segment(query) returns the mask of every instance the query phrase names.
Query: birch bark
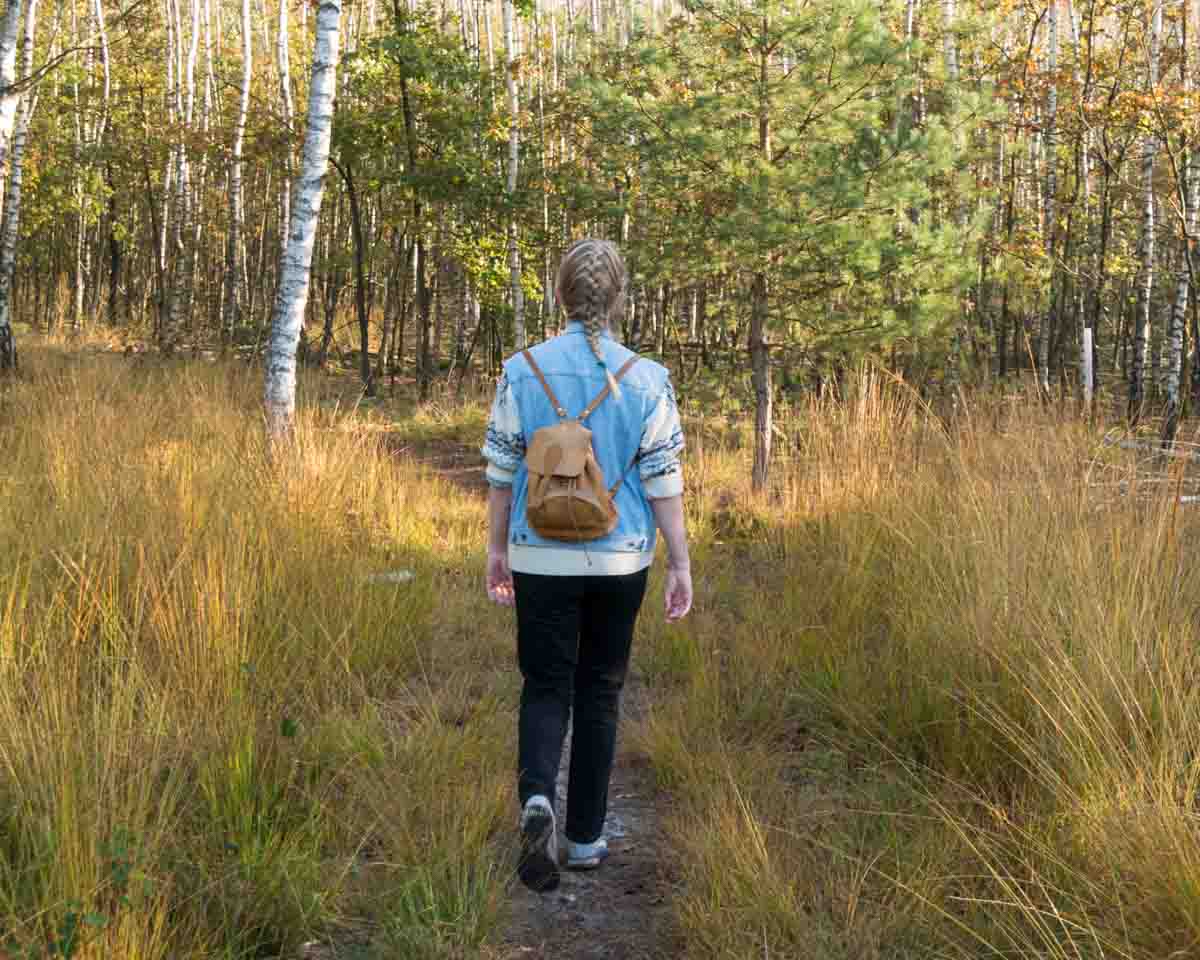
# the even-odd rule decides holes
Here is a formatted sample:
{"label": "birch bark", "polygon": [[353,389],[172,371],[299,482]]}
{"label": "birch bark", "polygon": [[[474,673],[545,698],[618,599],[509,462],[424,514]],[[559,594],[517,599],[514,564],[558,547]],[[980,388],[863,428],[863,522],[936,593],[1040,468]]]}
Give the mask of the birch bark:
{"label": "birch bark", "polygon": [[1056,302],[1055,297],[1055,262],[1057,227],[1056,221],[1057,215],[1057,81],[1058,59],[1058,0],[1051,0],[1048,7],[1047,27],[1049,48],[1047,70],[1050,78],[1043,145],[1045,160],[1044,219],[1044,241],[1049,272],[1049,284],[1047,308],[1041,319],[1041,329],[1038,341],[1038,385],[1043,398],[1049,396],[1050,343],[1054,334]]}
{"label": "birch bark", "polygon": [[[1146,398],[1145,382],[1151,332],[1151,297],[1154,277],[1155,225],[1153,170],[1158,148],[1157,136],[1151,132],[1144,139],[1142,155],[1142,227],[1139,254],[1134,340],[1134,354],[1130,368],[1130,382],[1128,416],[1131,426],[1137,426],[1143,412]],[[1157,87],[1159,51],[1162,26],[1162,0],[1153,0],[1149,28],[1148,92],[1153,96]]]}
{"label": "birch bark", "polygon": [[286,167],[281,186],[280,203],[280,227],[281,261],[286,254],[290,231],[291,207],[291,188],[293,157],[291,148],[294,118],[294,107],[291,90],[289,48],[288,0],[280,0],[276,47],[277,62],[280,84],[280,100],[289,148],[286,154]]}
{"label": "birch bark", "polygon": [[313,57],[306,132],[287,247],[280,264],[280,280],[273,310],[271,332],[266,356],[265,407],[268,436],[280,440],[290,432],[294,420],[296,383],[296,353],[309,293],[313,248],[328,166],[339,54],[340,0],[321,0],[316,19],[316,42]]}
{"label": "birch bark", "polygon": [[[17,365],[17,354],[11,319],[12,287],[19,222],[24,152],[30,123],[36,104],[36,92],[31,90],[26,95],[16,120],[10,154],[11,169],[9,174],[0,229],[0,371],[15,369]],[[35,36],[37,0],[28,0],[25,18],[21,73],[22,77],[27,77],[32,73],[33,49]],[[13,0],[15,6],[20,6],[19,0]]]}
{"label": "birch bark", "polygon": [[[1166,407],[1162,438],[1163,447],[1169,447],[1173,444],[1178,427],[1180,412],[1180,386],[1182,371],[1184,333],[1190,297],[1191,274],[1195,267],[1195,242],[1197,223],[1197,209],[1200,204],[1200,145],[1193,144],[1190,150],[1185,148],[1181,161],[1179,191],[1183,209],[1184,231],[1184,254],[1177,270],[1175,297],[1169,320],[1166,380]],[[1189,0],[1183,0],[1180,76],[1183,96],[1187,100],[1192,87],[1188,50],[1188,28],[1191,15]]]}
{"label": "birch bark", "polygon": [[515,349],[519,351],[526,348],[526,339],[523,290],[521,284],[521,267],[515,207],[515,197],[518,179],[519,155],[519,105],[516,80],[518,66],[514,33],[514,0],[502,0],[509,127],[507,190],[510,207],[508,227],[508,252],[511,292],[514,314]]}
{"label": "birch bark", "polygon": [[242,71],[239,107],[234,132],[229,180],[230,227],[228,232],[225,264],[222,327],[227,337],[232,338],[241,317],[241,283],[242,275],[240,254],[244,212],[242,193],[243,144],[250,97],[252,70],[252,48],[250,0],[242,0],[241,20],[242,40]]}
{"label": "birch bark", "polygon": [[[952,86],[956,86],[959,79],[959,69],[957,39],[955,34],[956,0],[942,0],[943,18],[943,54],[947,82]],[[960,306],[959,315],[955,322],[955,327],[952,339],[950,364],[947,373],[947,382],[953,397],[952,403],[957,404],[960,370],[962,359],[962,350],[965,337],[963,311],[965,307]],[[952,214],[954,225],[961,230],[965,225],[965,210],[960,202],[956,202]],[[955,153],[961,150],[960,137],[955,132],[954,137]]]}
{"label": "birch bark", "polygon": [[173,22],[174,49],[168,52],[174,59],[175,90],[173,100],[174,118],[178,127],[178,138],[174,148],[174,182],[171,203],[172,238],[171,245],[173,251],[165,316],[160,332],[160,349],[169,356],[177,347],[186,314],[189,309],[192,265],[188,252],[190,248],[190,170],[187,143],[194,105],[195,60],[198,49],[199,8],[197,0],[192,0],[192,36],[186,61],[183,54],[183,32],[178,0],[170,0],[168,5]]}
{"label": "birch bark", "polygon": [[[768,482],[772,440],[773,397],[769,351],[766,332],[768,316],[768,280],[765,272],[759,271],[753,278],[749,346],[752,368],[752,382],[755,395],[755,422],[752,476],[752,490],[757,493],[765,492]],[[766,44],[770,32],[768,19],[763,17],[763,46],[760,52],[759,73],[759,155],[764,167],[770,164],[772,157],[772,135],[770,117],[769,53]]]}
{"label": "birch bark", "polygon": [[7,0],[3,19],[0,23],[0,172],[2,172],[7,162],[20,96],[14,89],[22,0]]}

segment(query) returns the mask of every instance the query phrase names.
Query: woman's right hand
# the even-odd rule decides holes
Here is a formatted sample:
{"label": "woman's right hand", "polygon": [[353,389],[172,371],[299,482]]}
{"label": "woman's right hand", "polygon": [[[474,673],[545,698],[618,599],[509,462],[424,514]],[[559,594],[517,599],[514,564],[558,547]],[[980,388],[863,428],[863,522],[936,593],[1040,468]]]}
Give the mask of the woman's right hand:
{"label": "woman's right hand", "polygon": [[679,568],[668,566],[666,583],[664,592],[666,619],[668,623],[675,623],[682,619],[690,611],[693,601],[693,589],[689,566]]}
{"label": "woman's right hand", "polygon": [[488,597],[495,603],[504,607],[515,607],[515,594],[512,575],[509,567],[506,551],[489,551],[487,562],[486,587]]}

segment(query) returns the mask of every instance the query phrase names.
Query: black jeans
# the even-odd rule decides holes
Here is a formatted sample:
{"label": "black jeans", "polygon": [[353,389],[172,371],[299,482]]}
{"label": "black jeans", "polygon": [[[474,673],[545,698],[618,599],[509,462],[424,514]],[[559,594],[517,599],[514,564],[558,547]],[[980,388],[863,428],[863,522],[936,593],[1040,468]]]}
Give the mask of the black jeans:
{"label": "black jeans", "polygon": [[574,709],[567,805],[566,838],[579,843],[591,843],[601,835],[607,811],[608,786],[614,760],[620,697],[628,666],[635,622],[645,593],[648,570],[619,576],[549,576],[513,573],[518,626],[518,658],[524,681],[520,704],[518,792],[522,806],[532,795],[543,794],[554,803],[556,779],[570,712]]}

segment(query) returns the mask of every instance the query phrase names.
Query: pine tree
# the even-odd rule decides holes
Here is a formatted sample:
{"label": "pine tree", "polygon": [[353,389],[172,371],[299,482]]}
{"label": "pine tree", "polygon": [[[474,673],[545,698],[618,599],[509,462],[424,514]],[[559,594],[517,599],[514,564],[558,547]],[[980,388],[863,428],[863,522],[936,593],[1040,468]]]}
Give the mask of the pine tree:
{"label": "pine tree", "polygon": [[940,204],[937,191],[953,182],[956,159],[948,121],[963,93],[947,81],[942,116],[924,116],[921,127],[894,123],[893,110],[910,81],[906,44],[894,36],[874,0],[817,0],[799,7],[777,0],[693,2],[664,35],[631,46],[626,63],[590,83],[594,128],[615,154],[620,132],[632,129],[646,196],[674,210],[669,231],[655,238],[658,262],[676,276],[734,272],[748,293],[751,361],[756,412],[753,484],[758,491],[767,487],[772,429],[771,350],[780,338],[804,345],[814,356],[877,345],[913,331],[904,328],[917,315],[927,325],[945,324],[953,314],[972,259],[961,240],[963,230]]}

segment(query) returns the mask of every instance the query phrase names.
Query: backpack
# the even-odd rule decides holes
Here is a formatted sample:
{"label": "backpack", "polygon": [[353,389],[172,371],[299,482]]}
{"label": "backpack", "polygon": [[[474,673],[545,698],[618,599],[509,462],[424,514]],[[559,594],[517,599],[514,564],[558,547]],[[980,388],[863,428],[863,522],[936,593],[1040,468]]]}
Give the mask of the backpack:
{"label": "backpack", "polygon": [[[557,424],[541,428],[533,433],[524,458],[528,473],[527,519],[533,531],[544,538],[572,542],[590,541],[605,536],[615,528],[618,518],[614,497],[624,478],[624,474],[608,489],[592,445],[592,432],[583,424],[610,393],[612,385],[608,383],[577,418],[568,417],[530,352],[525,350],[523,356],[535,374],[560,420]],[[614,382],[621,379],[639,358],[635,354],[614,374]],[[626,471],[636,462],[636,454]]]}

